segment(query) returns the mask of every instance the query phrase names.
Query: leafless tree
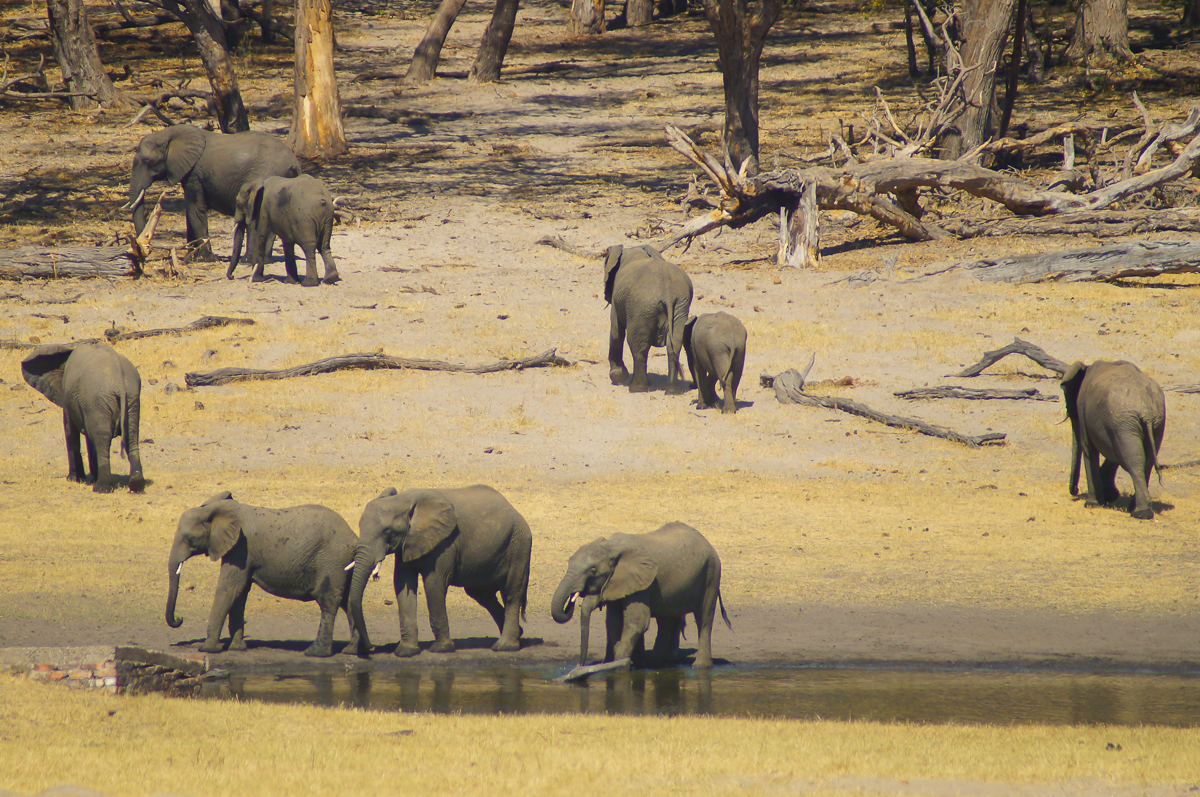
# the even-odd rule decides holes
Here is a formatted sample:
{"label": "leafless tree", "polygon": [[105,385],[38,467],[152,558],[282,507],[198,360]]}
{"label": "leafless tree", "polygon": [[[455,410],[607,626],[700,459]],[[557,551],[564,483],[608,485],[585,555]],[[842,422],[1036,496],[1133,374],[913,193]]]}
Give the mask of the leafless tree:
{"label": "leafless tree", "polygon": [[288,144],[299,157],[332,157],[345,153],[348,149],[341,118],[341,106],[333,60],[334,43],[331,0],[296,0],[295,13],[294,108]]}

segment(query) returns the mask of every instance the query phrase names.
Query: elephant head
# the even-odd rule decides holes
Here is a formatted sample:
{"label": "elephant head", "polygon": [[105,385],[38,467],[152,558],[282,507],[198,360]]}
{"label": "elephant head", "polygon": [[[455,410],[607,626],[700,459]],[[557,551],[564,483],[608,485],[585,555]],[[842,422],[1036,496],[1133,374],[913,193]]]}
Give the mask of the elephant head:
{"label": "elephant head", "polygon": [[140,234],[146,225],[148,213],[144,203],[146,190],[155,182],[165,178],[173,185],[181,182],[197,164],[205,148],[206,134],[200,129],[190,125],[176,125],[143,137],[139,143],[134,159],[128,197],[136,232]]}
{"label": "elephant head", "polygon": [[1063,391],[1067,414],[1072,426],[1072,461],[1069,482],[1069,491],[1072,496],[1078,495],[1078,489],[1082,451],[1082,437],[1084,433],[1080,426],[1078,407],[1078,396],[1088,368],[1081,361],[1075,361],[1068,368],[1060,380],[1060,385]]}
{"label": "elephant head", "polygon": [[229,553],[242,537],[242,526],[238,503],[234,501],[230,492],[224,491],[210,498],[200,506],[186,511],[181,515],[169,558],[169,592],[166,610],[166,623],[173,628],[178,628],[184,622],[175,615],[180,573],[183,562],[196,555],[205,553],[215,562]]}
{"label": "elephant head", "polygon": [[257,249],[261,245],[260,236],[267,231],[256,229],[259,223],[264,193],[263,181],[260,179],[249,182],[242,186],[235,201],[235,212],[233,217],[235,225],[231,258],[226,277],[231,280],[240,259],[242,245],[247,227],[251,228],[247,250],[248,256],[253,252],[252,261],[259,256]]}
{"label": "elephant head", "polygon": [[572,618],[576,599],[594,597],[597,605],[619,600],[649,587],[657,576],[658,564],[651,558],[642,540],[632,535],[617,533],[608,538],[598,539],[582,547],[569,559],[566,572],[552,599],[551,612],[555,622],[566,623]]}
{"label": "elephant head", "polygon": [[360,532],[349,596],[349,607],[360,636],[361,649],[369,650],[371,645],[362,611],[362,599],[368,579],[387,555],[395,553],[404,564],[414,562],[447,542],[457,530],[458,520],[454,507],[440,490],[411,490],[401,494],[389,487],[366,506],[360,521]]}
{"label": "elephant head", "polygon": [[22,378],[33,388],[59,407],[65,407],[66,401],[62,384],[66,362],[74,350],[74,346],[59,344],[46,344],[38,347],[21,361]]}

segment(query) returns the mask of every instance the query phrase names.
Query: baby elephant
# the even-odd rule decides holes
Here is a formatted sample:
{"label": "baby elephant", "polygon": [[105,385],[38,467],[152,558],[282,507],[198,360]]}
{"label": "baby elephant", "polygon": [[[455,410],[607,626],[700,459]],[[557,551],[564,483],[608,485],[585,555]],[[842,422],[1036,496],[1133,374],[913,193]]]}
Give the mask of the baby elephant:
{"label": "baby elephant", "polygon": [[567,623],[572,617],[576,601],[582,597],[580,666],[587,663],[590,615],[599,606],[606,607],[607,631],[606,662],[629,658],[645,649],[643,637],[652,616],[657,622],[657,632],[652,654],[656,662],[669,663],[679,658],[679,640],[687,614],[692,614],[699,629],[698,649],[692,666],[697,669],[712,668],[711,635],[716,609],[719,603],[723,620],[732,629],[720,597],[721,562],[715,550],[696,529],[675,521],[643,536],[620,533],[585,544],[569,560],[565,574],[552,599],[551,612],[556,623]]}
{"label": "baby elephant", "polygon": [[747,335],[744,325],[735,317],[727,313],[720,312],[690,318],[685,328],[683,343],[692,377],[698,389],[699,397],[697,405],[700,409],[716,407],[718,403],[715,387],[719,381],[724,393],[722,413],[736,413],[736,393],[743,372]]}
{"label": "baby elephant", "polygon": [[[1088,367],[1077,361],[1070,366],[1061,381],[1068,416],[1072,426],[1072,464],[1069,489],[1072,496],[1078,493],[1080,461],[1084,459],[1087,484],[1086,506],[1111,505],[1120,497],[1114,481],[1118,465],[1129,473],[1135,490],[1131,516],[1140,519],[1152,519],[1154,515],[1150,500],[1148,481],[1152,469],[1157,467],[1157,454],[1164,435],[1166,414],[1164,392],[1155,381],[1141,372],[1136,365],[1123,361],[1097,361]],[[1101,454],[1105,459],[1103,466],[1099,462]]]}
{"label": "baby elephant", "polygon": [[[234,500],[229,492],[223,492],[181,515],[169,557],[169,589],[165,622],[174,629],[184,622],[175,615],[182,562],[200,553],[222,563],[208,622],[206,640],[198,650],[213,653],[222,651],[219,636],[227,617],[231,638],[229,650],[246,650],[244,609],[252,583],[278,597],[304,601],[316,601],[322,613],[316,639],[305,652],[306,656],[323,657],[331,656],[333,628],[338,610],[346,611],[347,563],[353,561],[358,540],[344,519],[331,509],[313,504],[283,509],[270,509],[244,505]],[[358,647],[358,634],[353,619],[347,614],[351,629],[350,652]]]}
{"label": "baby elephant", "polygon": [[[119,437],[130,467],[129,488],[135,492],[142,492],[145,482],[141,468],[139,435],[141,375],[128,359],[106,344],[84,344],[76,345],[46,344],[38,347],[21,362],[22,374],[27,383],[62,409],[69,469],[67,478],[72,481],[92,481],[96,492],[110,492],[115,484],[109,467],[112,440]],[[81,433],[85,437],[90,475],[84,469],[79,437]]]}
{"label": "baby elephant", "polygon": [[[332,197],[323,183],[309,174],[292,178],[273,176],[247,183],[239,193],[236,202],[233,252],[227,274],[227,279],[232,279],[239,260],[243,235],[249,230],[247,252],[254,267],[252,282],[265,281],[263,270],[272,250],[275,235],[283,241],[286,272],[290,283],[298,281],[294,248],[298,243],[306,257],[306,275],[302,283],[305,287],[337,283],[340,279],[330,248],[334,211]],[[318,280],[315,259],[315,252],[320,252],[325,264],[325,279]]]}

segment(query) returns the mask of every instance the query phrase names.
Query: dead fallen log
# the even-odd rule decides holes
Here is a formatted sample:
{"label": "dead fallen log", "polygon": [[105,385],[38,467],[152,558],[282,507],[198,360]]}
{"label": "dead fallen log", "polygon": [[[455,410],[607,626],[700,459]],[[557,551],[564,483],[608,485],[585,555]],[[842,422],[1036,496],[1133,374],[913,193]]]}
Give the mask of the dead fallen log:
{"label": "dead fallen log", "polygon": [[985,281],[1025,284],[1055,281],[1063,282],[1108,281],[1133,277],[1147,277],[1167,274],[1200,272],[1200,240],[1186,241],[1125,241],[1099,247],[1006,257],[979,259],[939,265],[921,275],[926,277],[939,275],[953,270],[962,269]]}
{"label": "dead fallen log", "polygon": [[192,332],[231,325],[251,325],[255,323],[252,319],[210,316],[204,316],[183,327],[163,328],[128,332],[111,329],[104,331],[105,338],[110,342],[138,339],[157,336],[186,334]]}
{"label": "dead fallen log", "polygon": [[953,386],[941,386],[932,388],[922,388],[892,393],[896,397],[909,400],[956,399],[981,400],[1018,400],[1059,401],[1058,397],[1039,393],[1036,388],[1020,389],[976,389]]}
{"label": "dead fallen log", "polygon": [[205,373],[185,373],[185,381],[188,387],[214,386],[247,380],[274,380],[328,373],[341,370],[401,369],[457,372],[481,374],[548,366],[569,366],[573,363],[556,355],[556,349],[550,349],[537,356],[516,360],[501,360],[494,363],[472,366],[442,361],[394,357],[383,354],[353,354],[329,358],[308,364],[279,370],[238,368],[232,367]]}
{"label": "dead fallen log", "polygon": [[81,246],[47,247],[24,246],[0,251],[0,279],[18,280],[28,278],[44,279],[137,277],[142,273],[128,247],[100,246]]}
{"label": "dead fallen log", "polygon": [[760,379],[764,386],[773,387],[778,401],[785,404],[798,404],[839,410],[896,428],[910,429],[921,434],[937,437],[973,447],[988,445],[1002,445],[1006,437],[1005,433],[992,433],[976,436],[964,435],[953,430],[930,424],[921,420],[882,413],[852,400],[825,396],[815,396],[804,393],[804,376],[793,368],[774,377],[764,376]]}
{"label": "dead fallen log", "polygon": [[1050,355],[1039,347],[1019,338],[1014,338],[1013,343],[999,349],[985,352],[981,360],[958,373],[949,375],[952,378],[968,378],[979,376],[984,370],[1010,354],[1022,354],[1039,365],[1061,376],[1067,371],[1068,364]]}
{"label": "dead fallen log", "polygon": [[628,670],[631,666],[631,661],[628,657],[614,661],[583,666],[577,666],[567,673],[552,679],[553,683],[565,683],[585,679],[590,675],[617,670]]}
{"label": "dead fallen log", "polygon": [[1023,217],[994,217],[990,218],[964,217],[949,219],[940,223],[941,228],[961,239],[1015,235],[1091,235],[1098,238],[1120,237],[1158,232],[1200,232],[1200,213],[1187,210],[1103,210],[1033,218]]}
{"label": "dead fallen log", "polygon": [[605,251],[599,250],[588,250],[571,244],[567,242],[560,236],[545,236],[534,243],[541,245],[545,245],[553,247],[579,257],[591,260],[603,257]]}

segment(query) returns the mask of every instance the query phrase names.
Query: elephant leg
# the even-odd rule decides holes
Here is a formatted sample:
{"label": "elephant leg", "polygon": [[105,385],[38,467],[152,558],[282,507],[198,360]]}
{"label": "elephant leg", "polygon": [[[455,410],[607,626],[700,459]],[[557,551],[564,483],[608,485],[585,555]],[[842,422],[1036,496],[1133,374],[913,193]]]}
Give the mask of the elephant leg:
{"label": "elephant leg", "polygon": [[625,343],[626,329],[624,321],[619,315],[614,304],[610,309],[610,333],[609,350],[610,382],[614,385],[623,385],[629,378],[629,373],[623,362],[623,351]]}
{"label": "elephant leg", "polygon": [[659,616],[656,620],[657,630],[654,645],[651,653],[652,661],[656,664],[670,664],[678,659],[679,640],[683,618],[663,617]]}
{"label": "elephant leg", "polygon": [[283,245],[285,264],[285,268],[287,277],[285,281],[289,284],[296,284],[300,282],[297,268],[295,254],[295,247],[294,242],[284,240]]}
{"label": "elephant leg", "polygon": [[132,492],[139,493],[143,492],[145,483],[140,456],[140,395],[136,393],[127,397],[124,423],[126,446],[126,453],[130,470],[129,488]]}
{"label": "elephant leg", "polygon": [[615,660],[615,649],[623,631],[624,621],[624,605],[620,603],[610,603],[605,605],[606,644],[603,662],[610,662]]}
{"label": "elephant leg", "polygon": [[317,599],[321,614],[316,640],[304,652],[304,656],[325,658],[332,655],[333,629],[339,607],[340,596],[326,594]]}
{"label": "elephant leg", "polygon": [[650,349],[649,336],[644,336],[629,334],[629,343],[633,364],[633,375],[629,385],[629,392],[634,393],[649,392],[650,388],[648,374],[648,358]]}
{"label": "elephant leg", "polygon": [[349,626],[350,634],[350,641],[343,649],[342,653],[354,653],[358,650],[360,634],[358,629],[354,622],[353,615],[344,604],[339,607],[345,616]]}
{"label": "elephant leg", "polygon": [[207,201],[202,188],[189,186],[185,181],[184,188],[186,231],[186,239],[189,246],[194,250],[192,259],[198,261],[211,261],[216,259],[211,249],[207,217],[208,213]]}
{"label": "elephant leg", "polygon": [[68,411],[64,409],[63,414],[63,420],[68,462],[68,471],[67,480],[75,482],[87,482],[87,473],[84,468],[80,439],[80,430],[71,422]]}
{"label": "elephant leg", "polygon": [[1085,499],[1085,506],[1089,508],[1100,506],[1103,502],[1102,489],[1102,481],[1099,462],[1099,454],[1093,451],[1084,450],[1083,455],[1084,467],[1087,484],[1087,493]]}
{"label": "elephant leg", "polygon": [[717,595],[715,591],[711,596],[706,595],[702,606],[694,613],[694,617],[698,631],[698,639],[697,652],[693,661],[693,669],[710,669],[713,665],[711,650],[711,642],[712,628],[716,614]]}
{"label": "elephant leg", "polygon": [[335,284],[341,280],[339,273],[336,267],[336,263],[332,255],[329,251],[326,244],[326,248],[319,250],[323,260],[325,269],[323,283],[329,285]]}
{"label": "elephant leg", "polygon": [[[1116,458],[1130,475],[1134,492],[1131,513],[1135,519],[1153,519],[1154,513],[1151,504],[1148,481],[1151,469],[1145,453],[1145,444],[1140,435],[1124,435],[1116,441]],[[1115,477],[1116,463],[1113,461],[1114,469],[1113,479],[1115,492]]]}
{"label": "elephant leg", "polygon": [[316,251],[315,246],[302,244],[301,248],[304,254],[306,261],[306,274],[302,284],[305,287],[312,287],[319,286],[321,283],[317,273],[316,260]]}
{"label": "elephant leg", "polygon": [[685,393],[686,389],[682,376],[680,361],[680,355],[683,349],[683,341],[687,318],[686,310],[681,320],[677,319],[670,329],[667,337],[668,361],[668,381],[667,394],[677,395]]}
{"label": "elephant leg", "polygon": [[248,648],[245,639],[245,610],[251,583],[247,582],[245,587],[234,601],[229,610],[228,623],[230,634],[230,642],[227,650],[234,651],[244,651]]}
{"label": "elephant leg", "polygon": [[114,487],[111,471],[111,450],[112,438],[108,436],[95,436],[87,435],[89,460],[94,477],[93,491],[99,493],[111,493]]}
{"label": "elephant leg", "polygon": [[398,562],[394,572],[394,585],[401,629],[401,638],[393,654],[399,657],[408,657],[417,655],[420,651],[418,640],[417,607],[417,575],[416,571],[401,567]]}
{"label": "elephant leg", "polygon": [[640,642],[644,651],[644,634],[648,627],[651,616],[649,607],[643,603],[636,602],[627,604],[624,611],[624,620],[620,638],[614,648],[614,660],[633,657],[637,646]]}
{"label": "elephant leg", "polygon": [[1101,505],[1112,506],[1119,500],[1120,494],[1115,482],[1119,464],[1118,459],[1105,459],[1098,471],[1099,477],[1097,488],[1097,496]]}
{"label": "elephant leg", "polygon": [[449,586],[449,574],[442,574],[434,572],[425,575],[424,584],[430,624],[434,637],[434,641],[430,648],[431,652],[444,653],[454,652],[455,647],[450,636],[448,616],[446,605],[446,597]]}
{"label": "elephant leg", "polygon": [[466,593],[488,612],[497,626],[501,636],[491,649],[500,652],[511,652],[519,650],[520,646],[517,635],[513,632],[517,626],[509,623],[508,613],[497,597],[497,590],[492,587],[471,587],[465,589]]}
{"label": "elephant leg", "polygon": [[736,398],[744,365],[744,351],[735,351],[726,376],[724,382],[726,412],[737,413]]}
{"label": "elephant leg", "polygon": [[[213,602],[208,620],[206,641],[198,648],[202,652],[214,653],[221,652],[220,635],[227,618],[229,619],[231,635],[238,641],[244,633],[244,609],[250,583],[248,571],[244,568],[227,562],[222,562]],[[240,606],[237,613],[231,612],[235,606]],[[245,640],[241,640],[243,649]]]}

